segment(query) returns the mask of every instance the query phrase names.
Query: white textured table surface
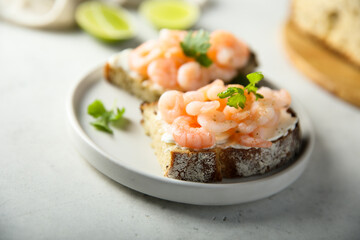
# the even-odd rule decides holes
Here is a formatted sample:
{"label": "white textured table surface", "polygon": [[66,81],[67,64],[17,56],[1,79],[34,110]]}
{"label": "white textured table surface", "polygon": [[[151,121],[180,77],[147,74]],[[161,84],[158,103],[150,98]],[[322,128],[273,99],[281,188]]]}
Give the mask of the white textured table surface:
{"label": "white textured table surface", "polygon": [[310,115],[316,131],[316,144],[310,163],[302,176],[288,188],[275,196],[248,204],[217,207],[208,207],[180,204],[153,198],[126,188],[102,175],[81,158],[69,141],[66,129],[67,123],[65,105],[71,86],[90,69],[109,56],[136,41],[110,46],[102,44],[80,31],[56,32],[30,30],[0,21],[0,239],[241,239],[360,239],[360,110],[334,97],[308,80],[291,65],[287,58],[281,43],[281,28],[287,16],[288,1],[276,1],[276,6],[269,1],[222,1],[205,10],[197,26],[212,30],[221,28],[232,31],[247,41],[258,54],[262,71],[277,84],[287,89],[303,104]]}

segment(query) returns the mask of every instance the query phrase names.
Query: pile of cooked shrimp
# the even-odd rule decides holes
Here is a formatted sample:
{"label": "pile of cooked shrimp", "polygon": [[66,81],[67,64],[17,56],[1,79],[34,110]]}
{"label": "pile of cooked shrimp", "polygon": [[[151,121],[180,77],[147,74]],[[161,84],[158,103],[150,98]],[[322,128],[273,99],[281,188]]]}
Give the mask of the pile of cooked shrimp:
{"label": "pile of cooked shrimp", "polygon": [[[252,147],[270,147],[273,143],[267,140],[274,134],[281,118],[291,118],[291,115],[286,111],[289,107],[292,99],[286,90],[275,90],[265,87],[261,87],[257,92],[263,95],[265,98],[256,100],[255,94],[249,92],[241,85],[231,85],[225,86],[223,81],[219,80],[213,82],[195,91],[183,92],[173,90],[165,92],[160,98],[158,104],[158,108],[162,119],[170,125],[169,130],[177,144],[181,146],[196,149],[211,148],[219,140],[237,143],[243,146]],[[236,87],[244,89],[246,99],[245,108],[235,108],[227,105],[227,99],[220,99],[217,95],[228,87]]]}
{"label": "pile of cooked shrimp", "polygon": [[174,89],[184,91],[188,91],[195,90],[219,78],[227,82],[235,77],[238,69],[246,65],[248,61],[250,53],[248,46],[232,34],[228,32],[220,30],[215,31],[210,34],[210,47],[206,55],[214,62],[208,67],[203,67],[193,58],[186,56],[181,48],[180,43],[186,35],[187,31],[161,29],[158,40],[150,40],[131,51],[129,58],[129,65],[132,70],[140,74],[144,79],[148,79],[166,89]]}

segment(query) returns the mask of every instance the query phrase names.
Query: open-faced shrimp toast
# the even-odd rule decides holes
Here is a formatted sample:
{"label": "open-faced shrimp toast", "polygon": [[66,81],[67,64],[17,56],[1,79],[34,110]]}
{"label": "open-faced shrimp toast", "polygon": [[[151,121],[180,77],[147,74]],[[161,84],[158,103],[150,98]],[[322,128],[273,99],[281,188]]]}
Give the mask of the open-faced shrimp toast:
{"label": "open-faced shrimp toast", "polygon": [[[141,109],[143,116],[142,124],[146,132],[152,139],[152,144],[163,172],[166,177],[188,181],[199,182],[211,182],[220,181],[224,178],[246,177],[265,173],[282,166],[294,159],[300,150],[301,139],[299,121],[294,112],[289,109],[291,98],[286,90],[272,90],[266,87],[262,87],[255,93],[251,87],[247,89],[240,85],[231,85],[225,86],[222,80],[217,80],[212,83],[195,91],[183,93],[175,90],[164,93],[157,102],[142,104]],[[242,104],[236,105],[239,99]]]}
{"label": "open-faced shrimp toast", "polygon": [[211,34],[201,30],[196,32],[187,32],[185,31],[161,29],[158,40],[149,40],[134,49],[126,49],[115,55],[110,57],[104,67],[104,76],[111,83],[124,89],[145,101],[152,102],[158,100],[162,93],[168,90],[188,91],[195,90],[219,78],[226,82],[230,81],[240,74],[245,75],[253,71],[257,65],[255,55],[244,42],[240,40],[230,33],[225,31],[219,30],[212,32]]}

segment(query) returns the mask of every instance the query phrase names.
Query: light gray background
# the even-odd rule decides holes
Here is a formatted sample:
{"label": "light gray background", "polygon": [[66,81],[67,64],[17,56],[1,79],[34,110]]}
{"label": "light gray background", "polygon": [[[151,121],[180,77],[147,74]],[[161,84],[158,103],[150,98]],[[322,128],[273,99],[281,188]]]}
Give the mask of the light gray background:
{"label": "light gray background", "polygon": [[288,14],[289,1],[220,1],[205,9],[197,26],[211,30],[218,29],[228,29],[247,41],[256,52],[261,64],[261,70],[273,81],[286,89],[305,106],[315,127],[316,145],[310,163],[302,176],[288,188],[275,196],[251,203],[231,206],[209,207],[180,204],[153,198],[126,188],[102,175],[81,158],[69,141],[66,129],[67,123],[65,105],[71,86],[88,71],[109,56],[125,47],[131,46],[143,40],[139,38],[133,41],[111,46],[102,44],[80,31],[42,31],[23,28],[0,21],[0,239],[241,239],[360,239],[360,110],[338,99],[311,82],[291,65],[283,48],[281,31]]}

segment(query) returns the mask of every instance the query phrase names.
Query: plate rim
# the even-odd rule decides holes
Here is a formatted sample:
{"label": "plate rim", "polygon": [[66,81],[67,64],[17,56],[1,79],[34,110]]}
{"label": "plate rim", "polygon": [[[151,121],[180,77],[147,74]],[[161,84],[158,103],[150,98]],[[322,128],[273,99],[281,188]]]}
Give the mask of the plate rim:
{"label": "plate rim", "polygon": [[[183,187],[207,189],[208,190],[215,190],[224,189],[232,187],[238,187],[247,184],[252,184],[261,183],[278,178],[293,170],[301,165],[304,165],[303,169],[293,181],[293,182],[301,176],[308,162],[314,147],[315,137],[314,130],[308,115],[297,99],[292,102],[292,106],[295,107],[295,111],[301,115],[301,123],[302,139],[306,134],[308,142],[298,159],[285,168],[270,175],[247,181],[239,182],[232,182],[204,183],[184,181],[155,175],[140,171],[130,166],[126,166],[121,162],[115,160],[109,154],[94,143],[86,133],[82,127],[76,113],[76,94],[83,84],[89,86],[103,79],[94,79],[94,75],[98,74],[102,71],[103,63],[97,65],[85,74],[74,84],[69,92],[66,104],[66,109],[68,121],[71,130],[73,130],[83,142],[102,156],[108,161],[127,171],[135,175],[140,175],[150,180]],[[139,190],[124,184],[103,171],[96,166],[88,159],[84,157],[86,161],[90,163],[94,167],[103,174],[121,184],[137,191]],[[219,204],[215,203],[209,204],[204,204],[185,202],[186,203],[201,205],[229,205],[227,204]],[[156,197],[173,201],[177,201],[157,196],[147,192],[146,194]],[[281,189],[273,193],[274,194],[282,190],[292,184],[291,182]],[[268,80],[267,81],[276,88],[279,86]],[[255,199],[254,200],[260,199],[266,197],[266,196]],[[303,127],[305,125],[305,130]]]}

